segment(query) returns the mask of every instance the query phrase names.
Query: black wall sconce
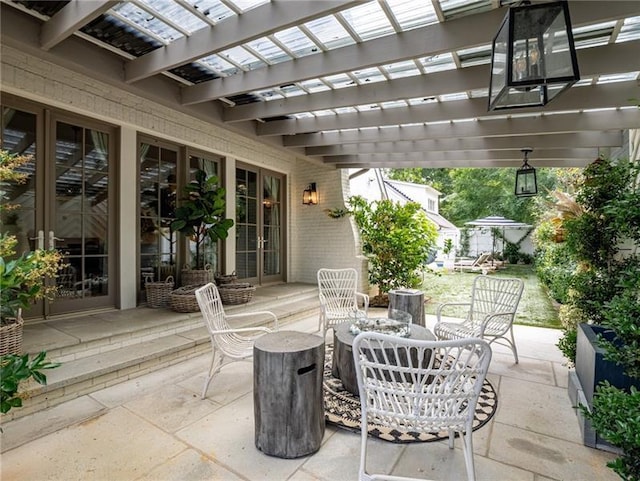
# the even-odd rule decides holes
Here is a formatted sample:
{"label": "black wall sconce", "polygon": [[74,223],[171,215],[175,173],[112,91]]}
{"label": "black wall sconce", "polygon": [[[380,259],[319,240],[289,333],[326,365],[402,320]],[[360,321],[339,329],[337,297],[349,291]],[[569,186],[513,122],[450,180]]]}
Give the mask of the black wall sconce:
{"label": "black wall sconce", "polygon": [[303,196],[302,203],[305,205],[318,205],[318,194],[316,188],[316,183],[314,182],[309,184],[303,192]]}
{"label": "black wall sconce", "polygon": [[524,153],[524,158],[522,167],[516,171],[515,190],[515,195],[518,197],[529,197],[537,194],[537,188],[536,169],[528,164],[528,154],[534,149],[528,148],[524,148],[520,150]]}
{"label": "black wall sconce", "polygon": [[493,41],[491,71],[489,91],[489,111],[514,108],[541,106],[545,105],[580,79],[567,1],[557,1],[532,5],[530,1],[525,0],[516,6],[510,7]]}

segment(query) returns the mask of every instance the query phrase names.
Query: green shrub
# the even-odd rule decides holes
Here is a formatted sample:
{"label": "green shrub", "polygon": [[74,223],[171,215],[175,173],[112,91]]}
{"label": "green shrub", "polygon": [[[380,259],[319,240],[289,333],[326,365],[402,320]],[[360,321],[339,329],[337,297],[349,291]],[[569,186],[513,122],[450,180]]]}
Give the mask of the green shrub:
{"label": "green shrub", "polygon": [[4,414],[8,412],[13,408],[22,407],[22,399],[18,391],[20,384],[32,378],[39,384],[46,385],[46,377],[41,371],[45,369],[51,369],[59,366],[61,364],[50,362],[45,359],[47,353],[43,351],[30,360],[28,354],[23,355],[9,354],[0,357],[0,413]]}

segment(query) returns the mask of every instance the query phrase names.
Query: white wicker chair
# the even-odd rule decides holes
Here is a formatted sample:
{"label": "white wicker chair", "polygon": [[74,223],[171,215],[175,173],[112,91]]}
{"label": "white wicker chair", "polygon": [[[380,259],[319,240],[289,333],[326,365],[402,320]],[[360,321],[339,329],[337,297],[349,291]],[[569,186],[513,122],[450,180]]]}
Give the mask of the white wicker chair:
{"label": "white wicker chair", "polygon": [[[366,316],[368,311],[369,296],[357,291],[358,285],[358,275],[356,270],[352,268],[334,269],[320,268],[317,273],[320,305],[319,324],[319,331],[326,335],[327,330],[336,325],[358,316]],[[359,308],[358,299],[363,304],[363,310]]]}
{"label": "white wicker chair", "polygon": [[[510,278],[500,278],[491,276],[481,275],[475,278],[473,284],[470,303],[446,303],[439,306],[437,310],[437,322],[434,327],[434,332],[438,339],[452,339],[474,337],[487,339],[490,344],[494,342],[507,346],[512,350],[516,365],[519,361],[513,331],[513,323],[524,285],[522,279]],[[452,306],[463,306],[467,308],[466,318],[461,322],[442,322],[442,309]]]}
{"label": "white wicker chair", "polygon": [[228,359],[227,363],[238,360],[245,360],[253,355],[253,344],[256,339],[265,333],[272,332],[272,329],[262,326],[239,328],[234,328],[229,325],[228,320],[244,317],[254,317],[259,316],[270,317],[274,323],[274,330],[278,330],[278,320],[275,314],[269,311],[255,311],[229,315],[225,313],[218,290],[213,283],[209,283],[195,291],[197,301],[210,335],[212,354],[211,362],[207,378],[204,385],[201,397],[205,398],[210,383],[213,378],[221,369]]}
{"label": "white wicker chair", "polygon": [[449,432],[449,448],[453,450],[455,433],[459,433],[463,441],[463,450],[467,474],[470,481],[475,480],[472,438],[472,428],[476,406],[491,359],[491,348],[487,342],[476,338],[447,341],[423,341],[371,332],[363,332],[356,337],[353,344],[353,352],[362,409],[361,430],[361,454],[359,472],[359,481],[383,479],[396,480],[410,480],[415,478],[384,474],[372,474],[367,471],[367,425],[372,424],[419,433]]}

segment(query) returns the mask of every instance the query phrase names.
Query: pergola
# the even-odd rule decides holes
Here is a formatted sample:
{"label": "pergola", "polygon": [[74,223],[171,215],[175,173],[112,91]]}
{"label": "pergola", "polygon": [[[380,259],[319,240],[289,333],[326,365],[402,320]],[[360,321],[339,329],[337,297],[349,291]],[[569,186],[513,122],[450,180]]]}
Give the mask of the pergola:
{"label": "pergola", "polygon": [[569,1],[581,80],[545,107],[492,112],[487,109],[491,43],[511,0],[383,0],[367,1],[333,0],[246,0],[20,1],[2,0],[2,43],[18,47],[141,96],[205,120],[286,148],[337,168],[414,167],[511,167],[521,165],[523,146],[534,148],[529,160],[536,166],[584,167],[602,152],[623,147],[625,130],[640,127],[639,89],[640,61],[640,1]]}

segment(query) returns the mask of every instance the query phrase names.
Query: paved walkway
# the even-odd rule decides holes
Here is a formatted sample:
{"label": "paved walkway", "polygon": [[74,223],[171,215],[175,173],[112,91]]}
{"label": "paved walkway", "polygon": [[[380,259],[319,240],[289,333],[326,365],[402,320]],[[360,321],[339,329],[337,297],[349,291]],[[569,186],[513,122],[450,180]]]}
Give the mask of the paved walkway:
{"label": "paved walkway", "polygon": [[[348,481],[357,479],[360,435],[328,426],[320,450],[312,456],[289,460],[266,456],[255,448],[251,363],[234,363],[224,368],[212,383],[207,400],[201,400],[199,395],[209,363],[208,354],[84,396],[51,409],[3,424],[0,478],[4,481],[76,480],[88,481],[153,480]],[[567,369],[556,346],[559,330],[517,326],[516,335],[521,363],[515,366],[511,352],[500,347],[495,348],[489,376],[498,393],[498,411],[489,423],[473,434],[477,480],[506,481],[613,481],[619,478],[605,465],[614,455],[582,446],[577,420],[567,394]],[[460,441],[456,440],[456,448],[450,452],[446,441],[401,445],[376,440],[371,444],[373,464],[384,471],[439,480],[457,481],[466,478]],[[317,317],[313,316],[285,328],[313,333],[317,325]]]}

